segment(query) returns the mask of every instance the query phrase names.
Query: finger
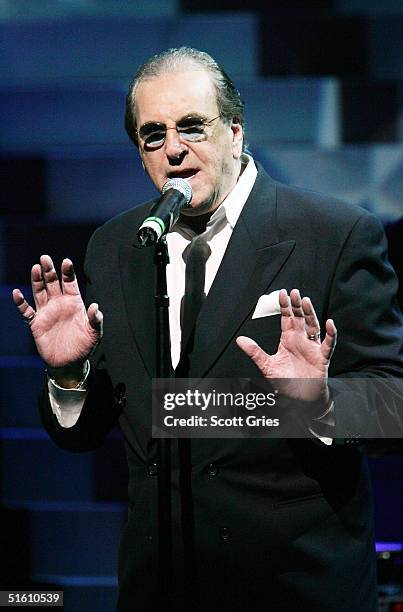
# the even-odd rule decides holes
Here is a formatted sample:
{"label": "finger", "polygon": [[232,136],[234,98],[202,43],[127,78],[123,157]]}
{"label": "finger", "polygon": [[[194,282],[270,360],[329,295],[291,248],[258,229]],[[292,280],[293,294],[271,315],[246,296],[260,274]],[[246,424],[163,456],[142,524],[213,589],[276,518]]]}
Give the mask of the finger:
{"label": "finger", "polygon": [[42,273],[45,284],[48,297],[49,298],[59,297],[61,294],[61,290],[58,277],[52,259],[47,255],[42,255],[40,258],[40,262],[42,270]]}
{"label": "finger", "polygon": [[289,297],[286,289],[281,289],[279,293],[279,304],[281,312],[282,315],[285,316],[292,317],[292,310]]}
{"label": "finger", "polygon": [[20,315],[25,319],[29,319],[31,316],[35,315],[35,310],[29,305],[21,291],[18,289],[14,289],[12,293],[13,301],[16,306],[18,310]]}
{"label": "finger", "polygon": [[92,303],[89,307],[87,311],[88,320],[90,325],[94,331],[101,335],[103,330],[103,315],[99,308],[98,304]]}
{"label": "finger", "polygon": [[39,309],[47,304],[48,298],[45,282],[43,277],[42,270],[40,264],[36,264],[32,267],[31,274],[31,283],[33,296],[37,309]]}
{"label": "finger", "polygon": [[279,293],[279,302],[281,318],[281,331],[283,332],[288,330],[292,328],[293,320],[293,314],[289,296],[285,289],[281,289]]}
{"label": "finger", "polygon": [[304,314],[302,306],[302,302],[300,293],[298,289],[293,289],[290,293],[290,299],[292,311],[294,318],[294,328],[301,329],[305,330],[305,325]]}
{"label": "finger", "polygon": [[241,336],[236,339],[236,342],[240,349],[244,351],[252,360],[262,373],[265,377],[269,376],[270,356],[254,341],[250,338],[243,336]]}
{"label": "finger", "polygon": [[80,292],[74,269],[73,262],[69,259],[65,258],[62,262],[61,268],[62,276],[62,287],[63,293],[71,295],[80,295]]}
{"label": "finger", "polygon": [[320,343],[320,325],[315,310],[311,301],[309,297],[304,297],[302,300],[302,307],[304,315],[305,321],[305,328],[307,336],[317,336]]}
{"label": "finger", "polygon": [[337,329],[332,319],[328,319],[326,322],[326,335],[321,345],[321,351],[323,356],[326,360],[330,360],[336,345],[337,341]]}

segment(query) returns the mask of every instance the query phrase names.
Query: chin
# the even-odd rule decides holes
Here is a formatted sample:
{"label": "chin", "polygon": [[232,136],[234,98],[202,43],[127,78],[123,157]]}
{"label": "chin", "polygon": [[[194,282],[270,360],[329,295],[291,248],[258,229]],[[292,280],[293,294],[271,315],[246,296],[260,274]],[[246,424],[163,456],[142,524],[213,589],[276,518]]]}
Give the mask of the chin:
{"label": "chin", "polygon": [[218,206],[216,202],[214,197],[201,201],[192,201],[190,206],[182,210],[182,215],[193,216],[198,216],[206,214],[214,211]]}

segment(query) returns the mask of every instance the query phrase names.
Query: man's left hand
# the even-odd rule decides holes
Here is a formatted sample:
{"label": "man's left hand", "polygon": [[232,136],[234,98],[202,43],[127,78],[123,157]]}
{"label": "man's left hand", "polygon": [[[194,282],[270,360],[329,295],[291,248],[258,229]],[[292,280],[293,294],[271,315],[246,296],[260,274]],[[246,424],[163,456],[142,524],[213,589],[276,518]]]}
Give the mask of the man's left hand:
{"label": "man's left hand", "polygon": [[279,294],[279,302],[281,314],[281,336],[277,352],[273,355],[269,355],[251,338],[241,336],[236,339],[237,344],[252,360],[262,373],[264,377],[271,380],[278,391],[291,398],[314,402],[320,401],[326,404],[330,398],[327,383],[329,363],[336,344],[337,332],[333,319],[327,319],[325,327],[325,339],[321,342],[319,322],[313,306],[309,297],[302,298],[298,289],[293,289],[289,296],[286,290],[282,289]]}

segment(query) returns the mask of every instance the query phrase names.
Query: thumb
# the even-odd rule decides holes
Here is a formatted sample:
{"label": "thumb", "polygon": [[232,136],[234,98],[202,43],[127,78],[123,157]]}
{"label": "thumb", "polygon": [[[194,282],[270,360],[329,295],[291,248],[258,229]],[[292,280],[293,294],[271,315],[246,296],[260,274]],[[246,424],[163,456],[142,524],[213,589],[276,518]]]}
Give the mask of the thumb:
{"label": "thumb", "polygon": [[248,337],[242,336],[238,336],[240,337],[236,338],[236,342],[239,348],[245,352],[249,357],[253,358],[253,357],[259,349],[261,350],[257,343],[255,341]]}
{"label": "thumb", "polygon": [[92,303],[89,307],[87,313],[89,323],[93,330],[102,335],[103,319],[103,315],[99,308],[98,303]]}
{"label": "thumb", "polygon": [[263,374],[265,376],[267,376],[270,361],[270,357],[255,341],[248,337],[240,336],[235,340],[240,349],[244,351],[251,359]]}

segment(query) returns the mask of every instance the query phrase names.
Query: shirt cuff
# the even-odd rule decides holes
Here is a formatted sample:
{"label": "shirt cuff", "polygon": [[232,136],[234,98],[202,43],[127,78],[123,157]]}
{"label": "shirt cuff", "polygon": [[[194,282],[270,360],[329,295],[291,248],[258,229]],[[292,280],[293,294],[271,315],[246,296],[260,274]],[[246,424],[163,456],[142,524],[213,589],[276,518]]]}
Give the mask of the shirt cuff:
{"label": "shirt cuff", "polygon": [[[332,400],[330,404],[325,411],[320,417],[316,417],[314,420],[321,424],[326,425],[327,429],[328,428],[336,427],[335,426],[334,401]],[[310,427],[309,429],[310,433],[326,445],[332,445],[334,438],[321,436],[318,434]]]}
{"label": "shirt cuff", "polygon": [[90,370],[90,364],[88,360],[85,365],[85,374],[83,379],[77,387],[72,389],[66,389],[61,387],[52,379],[48,376],[48,386],[49,398],[52,410],[56,416],[60,425],[65,428],[69,428],[75,425],[81,413],[88,391],[88,378]]}

